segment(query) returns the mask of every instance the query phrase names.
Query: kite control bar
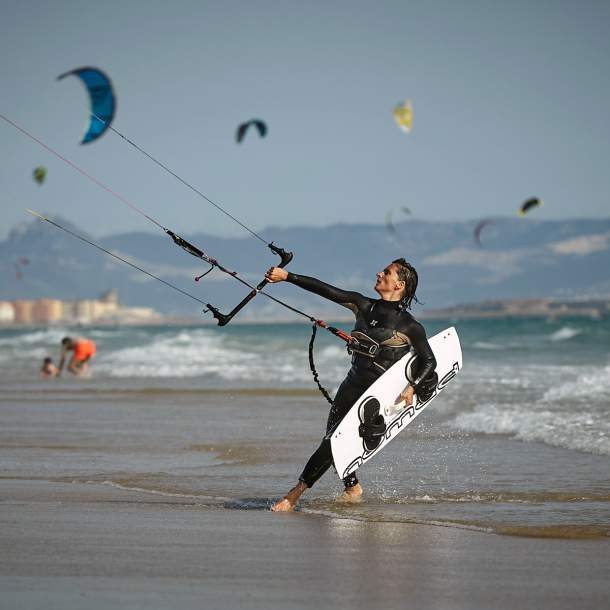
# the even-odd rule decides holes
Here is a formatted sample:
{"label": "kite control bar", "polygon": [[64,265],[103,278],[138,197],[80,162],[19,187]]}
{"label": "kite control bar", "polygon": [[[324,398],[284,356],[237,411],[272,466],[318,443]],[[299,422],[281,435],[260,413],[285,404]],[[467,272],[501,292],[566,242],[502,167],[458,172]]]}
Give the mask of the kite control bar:
{"label": "kite control bar", "polygon": [[[199,280],[215,268],[233,277],[240,282],[251,288],[251,292],[236,306],[228,314],[224,314],[211,304],[206,304],[207,310],[211,312],[217,321],[219,326],[224,326],[228,324],[234,316],[264,288],[269,283],[265,278],[255,287],[244,280],[234,271],[229,270],[223,266],[216,260],[186,240],[169,229],[163,228],[166,234],[168,234],[176,244],[190,254],[207,262],[211,266],[209,270],[203,274],[195,278],[195,282]],[[282,259],[278,267],[284,267],[293,259],[293,253],[285,250],[276,246],[272,242],[266,245]]]}
{"label": "kite control bar", "polygon": [[[248,303],[269,283],[268,280],[264,279],[237,305],[227,314],[223,314],[215,307],[210,304],[205,305],[210,310],[217,321],[219,326],[226,326],[236,314]],[[276,246],[272,242],[267,246],[282,259],[278,267],[283,268],[289,264],[293,257],[293,253],[285,250]]]}
{"label": "kite control bar", "polygon": [[[0,113],[0,119],[6,122],[68,165],[102,189],[144,217],[163,231],[181,248],[193,256],[205,261],[210,265],[210,269],[195,280],[200,279],[216,268],[225,273],[247,286],[251,291],[244,300],[237,305],[229,314],[223,314],[216,308],[208,304],[207,306],[217,320],[220,326],[224,326],[251,300],[260,292],[277,303],[315,322],[315,318],[262,291],[268,283],[265,279],[255,287],[239,276],[237,272],[224,267],[214,258],[163,225],[130,201],[109,187],[5,116]],[[98,120],[178,180],[245,229],[254,237],[263,243],[282,259],[278,267],[284,267],[293,259],[293,254],[270,243],[229,213],[140,147],[110,126],[109,122],[96,114],[90,113]],[[118,259],[176,290],[203,304],[201,300],[126,260],[104,249],[100,246],[65,228],[45,217],[33,212],[33,214]]]}

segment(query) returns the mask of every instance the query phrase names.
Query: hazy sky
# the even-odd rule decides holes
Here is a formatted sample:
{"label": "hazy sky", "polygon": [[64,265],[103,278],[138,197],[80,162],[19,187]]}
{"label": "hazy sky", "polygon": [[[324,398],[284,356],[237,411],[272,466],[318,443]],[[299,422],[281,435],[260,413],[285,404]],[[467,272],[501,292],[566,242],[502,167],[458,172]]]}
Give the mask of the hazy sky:
{"label": "hazy sky", "polygon": [[[512,215],[522,201],[533,194],[543,198],[546,206],[533,212],[537,218],[608,217],[610,207],[610,35],[610,2],[532,1],[294,1],[55,1],[0,0],[0,111],[164,223],[181,232],[203,231],[220,235],[240,235],[242,230],[110,132],[91,145],[78,145],[87,121],[87,95],[78,78],[55,81],[58,74],[82,65],[99,66],[112,77],[119,102],[114,126],[255,230],[272,225],[324,225],[339,222],[383,223],[388,209],[407,205],[419,219],[470,219],[493,215]],[[2,213],[0,239],[25,216],[25,207],[65,216],[93,235],[155,228],[0,120],[0,174]],[[264,118],[270,128],[264,141],[251,132],[241,146],[234,143],[235,126],[252,117]],[[404,135],[393,122],[392,108],[407,96],[414,102],[414,130]],[[36,165],[47,165],[49,173],[43,188],[32,182],[31,171]]]}

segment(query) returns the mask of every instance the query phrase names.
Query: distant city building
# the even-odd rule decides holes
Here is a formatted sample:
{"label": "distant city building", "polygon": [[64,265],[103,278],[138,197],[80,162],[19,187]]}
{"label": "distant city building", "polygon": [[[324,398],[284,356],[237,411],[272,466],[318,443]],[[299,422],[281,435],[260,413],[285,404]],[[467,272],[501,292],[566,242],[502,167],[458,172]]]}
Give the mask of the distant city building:
{"label": "distant city building", "polygon": [[93,304],[92,306],[93,301],[88,299],[82,299],[74,302],[73,317],[80,323],[86,323],[90,322],[93,318]]}
{"label": "distant city building", "polygon": [[115,289],[114,293],[114,297],[109,299],[104,300],[104,295],[97,301],[92,301],[92,316],[94,319],[103,318],[111,315],[119,309],[118,300]]}
{"label": "distant city building", "polygon": [[63,315],[63,304],[61,301],[53,299],[40,299],[34,303],[32,314],[33,320],[37,322],[46,322],[44,323],[56,322],[62,319]]}
{"label": "distant city building", "polygon": [[120,307],[103,319],[109,321],[113,321],[119,323],[129,323],[127,324],[143,323],[157,320],[161,317],[159,313],[148,307]]}
{"label": "distant city building", "polygon": [[70,301],[44,298],[36,301],[20,300],[9,302],[0,302],[0,324],[16,323],[21,324],[40,323],[44,324],[63,323],[74,323],[87,324],[96,322],[103,323],[125,324],[143,323],[160,320],[161,316],[151,308],[145,307],[128,307],[120,306],[118,300],[118,293],[116,289],[112,289],[105,292],[97,299],[81,299]]}
{"label": "distant city building", "polygon": [[118,306],[118,291],[115,289],[111,289],[101,294],[99,298],[99,302]]}
{"label": "distant city building", "polygon": [[15,311],[12,303],[5,301],[0,301],[0,324],[13,323],[15,316]]}
{"label": "distant city building", "polygon": [[14,322],[19,323],[31,323],[33,320],[33,301],[23,300],[17,300],[13,301],[14,315]]}

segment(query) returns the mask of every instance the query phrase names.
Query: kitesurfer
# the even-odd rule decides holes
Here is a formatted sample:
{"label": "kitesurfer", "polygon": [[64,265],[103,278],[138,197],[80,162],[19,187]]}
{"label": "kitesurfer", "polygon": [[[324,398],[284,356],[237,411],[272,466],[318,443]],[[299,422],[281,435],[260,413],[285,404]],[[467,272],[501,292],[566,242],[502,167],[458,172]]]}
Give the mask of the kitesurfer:
{"label": "kitesurfer", "polygon": [[81,376],[86,374],[88,370],[90,360],[96,353],[96,344],[91,340],[80,337],[75,338],[69,337],[64,337],[61,342],[62,348],[61,356],[58,368],[57,376],[60,375],[69,351],[73,352],[71,359],[67,366],[67,370],[76,375]]}
{"label": "kitesurfer", "polygon": [[[351,310],[357,319],[351,335],[356,341],[351,344],[352,366],[337,392],[329,414],[326,435],[307,463],[296,486],[292,488],[284,498],[273,505],[272,510],[282,512],[291,511],[302,494],[316,482],[332,464],[330,435],[363,392],[393,364],[413,348],[418,356],[418,367],[415,380],[405,388],[401,396],[409,406],[412,402],[414,392],[420,397],[429,396],[436,386],[437,378],[435,373],[436,361],[427,340],[425,330],[408,311],[415,296],[418,280],[417,272],[411,264],[402,258],[395,260],[376,276],[375,290],[381,298],[373,299],[356,292],[339,289],[314,278],[291,273],[279,267],[270,268],[265,277],[270,282],[287,281],[339,304]],[[349,501],[357,501],[362,494],[362,488],[354,472],[343,480],[345,488],[343,499]],[[375,419],[379,413],[371,414],[370,429],[374,437]]]}

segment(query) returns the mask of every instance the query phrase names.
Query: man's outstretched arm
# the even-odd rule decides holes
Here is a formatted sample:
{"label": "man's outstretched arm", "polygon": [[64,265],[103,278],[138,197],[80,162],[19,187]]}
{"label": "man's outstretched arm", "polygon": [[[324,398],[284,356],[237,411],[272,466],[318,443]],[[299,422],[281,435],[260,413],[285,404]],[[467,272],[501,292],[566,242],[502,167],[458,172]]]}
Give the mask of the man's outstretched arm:
{"label": "man's outstretched arm", "polygon": [[271,282],[287,281],[306,290],[343,306],[355,312],[364,307],[368,300],[364,295],[354,291],[347,291],[336,287],[309,276],[295,274],[276,267],[269,270],[265,277]]}

